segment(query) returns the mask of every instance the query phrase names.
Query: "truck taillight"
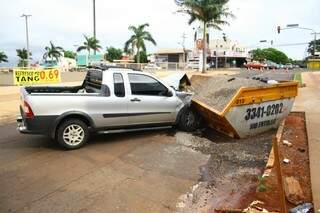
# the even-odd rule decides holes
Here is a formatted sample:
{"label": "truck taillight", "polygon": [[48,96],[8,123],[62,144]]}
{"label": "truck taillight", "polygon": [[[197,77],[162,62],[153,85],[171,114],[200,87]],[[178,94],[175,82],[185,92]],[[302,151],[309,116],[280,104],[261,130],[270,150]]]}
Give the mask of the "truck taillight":
{"label": "truck taillight", "polygon": [[25,114],[26,118],[33,118],[34,116],[33,112],[29,104],[25,101],[24,100],[23,106],[23,110]]}

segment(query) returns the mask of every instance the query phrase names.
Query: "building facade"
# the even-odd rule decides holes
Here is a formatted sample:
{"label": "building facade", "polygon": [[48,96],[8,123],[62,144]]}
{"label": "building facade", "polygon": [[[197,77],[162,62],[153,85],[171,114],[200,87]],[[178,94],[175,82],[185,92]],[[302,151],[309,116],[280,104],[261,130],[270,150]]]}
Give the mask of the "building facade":
{"label": "building facade", "polygon": [[[237,41],[228,39],[213,39],[209,41],[207,52],[207,63],[214,65],[214,67],[222,68],[235,67],[242,67],[248,57],[248,51],[245,45],[242,44]],[[201,53],[200,52],[197,48],[197,44],[195,42],[195,51],[199,54]]]}
{"label": "building facade", "polygon": [[184,68],[188,62],[192,51],[187,49],[177,49],[171,48],[169,49],[159,49],[154,55],[154,59],[157,64],[168,64],[166,65],[170,68]]}

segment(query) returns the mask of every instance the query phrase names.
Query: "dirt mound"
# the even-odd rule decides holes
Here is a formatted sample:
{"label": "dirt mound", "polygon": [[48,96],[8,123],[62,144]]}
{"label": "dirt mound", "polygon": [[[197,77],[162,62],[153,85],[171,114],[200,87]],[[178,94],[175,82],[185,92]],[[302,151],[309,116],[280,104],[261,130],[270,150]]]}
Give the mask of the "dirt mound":
{"label": "dirt mound", "polygon": [[241,87],[263,87],[267,85],[267,84],[258,80],[222,75],[212,77],[202,76],[192,76],[191,80],[194,94],[194,99],[202,102],[206,104],[219,111],[222,111]]}

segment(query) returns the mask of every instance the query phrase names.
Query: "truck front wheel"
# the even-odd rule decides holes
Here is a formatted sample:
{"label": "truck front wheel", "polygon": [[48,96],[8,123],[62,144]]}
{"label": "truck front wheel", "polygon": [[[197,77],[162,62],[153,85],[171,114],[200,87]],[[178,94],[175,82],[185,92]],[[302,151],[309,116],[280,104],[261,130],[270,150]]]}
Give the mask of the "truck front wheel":
{"label": "truck front wheel", "polygon": [[182,131],[190,132],[194,131],[200,126],[201,118],[201,117],[196,111],[189,107],[185,107],[181,113],[181,114],[178,126]]}
{"label": "truck front wheel", "polygon": [[78,119],[69,119],[65,121],[59,126],[57,133],[57,140],[59,144],[63,147],[67,149],[77,149],[84,145],[88,140],[89,139],[89,135],[88,126],[82,121]]}

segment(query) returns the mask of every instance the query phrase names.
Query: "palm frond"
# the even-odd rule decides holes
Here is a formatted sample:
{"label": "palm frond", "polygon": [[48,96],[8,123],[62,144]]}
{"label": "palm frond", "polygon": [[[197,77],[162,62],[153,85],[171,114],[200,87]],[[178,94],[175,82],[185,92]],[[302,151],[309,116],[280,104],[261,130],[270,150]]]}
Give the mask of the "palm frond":
{"label": "palm frond", "polygon": [[87,49],[87,46],[80,46],[77,48],[77,52],[79,52],[83,50]]}
{"label": "palm frond", "polygon": [[178,10],[178,12],[181,12],[189,15],[189,19],[188,23],[189,25],[193,23],[193,22],[197,20],[206,23],[208,27],[212,27],[221,30],[220,25],[226,25],[229,23],[226,21],[222,19],[225,18],[230,18],[228,17],[234,18],[234,16],[226,5],[227,4],[229,0],[185,0],[181,5],[181,9]]}
{"label": "palm frond", "polygon": [[150,33],[149,32],[145,32],[144,39],[151,42],[152,44],[157,45],[156,41],[154,39]]}

